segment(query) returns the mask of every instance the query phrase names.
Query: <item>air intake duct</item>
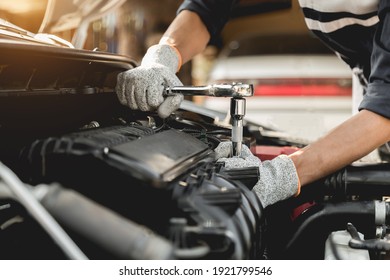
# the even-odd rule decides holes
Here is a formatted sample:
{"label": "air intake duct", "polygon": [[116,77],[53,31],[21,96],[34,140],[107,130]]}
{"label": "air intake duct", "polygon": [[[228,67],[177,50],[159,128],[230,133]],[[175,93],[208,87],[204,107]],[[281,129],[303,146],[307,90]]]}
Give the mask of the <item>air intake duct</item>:
{"label": "air intake duct", "polygon": [[325,194],[336,196],[341,198],[356,195],[368,197],[390,196],[390,163],[385,163],[381,164],[377,164],[373,165],[369,164],[361,165],[351,165],[325,178],[324,182],[325,190]]}

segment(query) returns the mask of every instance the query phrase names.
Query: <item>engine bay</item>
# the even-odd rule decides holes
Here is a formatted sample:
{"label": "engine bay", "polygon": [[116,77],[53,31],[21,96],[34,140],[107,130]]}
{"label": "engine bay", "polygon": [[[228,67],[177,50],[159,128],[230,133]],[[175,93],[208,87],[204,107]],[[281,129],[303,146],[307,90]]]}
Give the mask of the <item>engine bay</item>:
{"label": "engine bay", "polygon": [[[60,259],[77,258],[62,241],[70,239],[74,242],[70,247],[77,248],[89,259],[387,259],[389,250],[389,232],[390,206],[387,198],[390,194],[390,168],[386,161],[370,164],[353,164],[304,188],[299,196],[275,204],[264,209],[259,199],[251,190],[260,176],[258,168],[228,170],[214,158],[214,150],[220,142],[231,140],[231,124],[223,121],[224,113],[199,108],[190,102],[185,102],[180,110],[166,119],[159,118],[157,114],[135,111],[120,105],[115,94],[115,78],[118,73],[136,66],[132,60],[116,55],[18,43],[2,40],[0,44],[1,52],[8,54],[1,59],[0,85],[0,160],[5,165],[0,168],[0,259]],[[245,121],[243,127],[243,142],[262,160],[295,151],[309,144],[257,124]],[[65,232],[53,233],[47,221],[53,219]]]}

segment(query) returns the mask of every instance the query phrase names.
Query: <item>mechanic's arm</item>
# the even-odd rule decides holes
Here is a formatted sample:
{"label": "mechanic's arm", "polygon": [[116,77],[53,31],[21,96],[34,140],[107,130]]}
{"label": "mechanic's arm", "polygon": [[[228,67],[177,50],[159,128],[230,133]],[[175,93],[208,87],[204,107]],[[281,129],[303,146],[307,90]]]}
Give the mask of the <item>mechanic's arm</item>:
{"label": "mechanic's arm", "polygon": [[197,54],[203,51],[210,39],[210,35],[206,27],[200,18],[196,13],[186,10],[180,12],[170,25],[167,30],[164,34],[160,41],[160,44],[168,44],[177,48],[181,56],[182,62],[183,64],[190,60]]}
{"label": "mechanic's arm", "polygon": [[390,140],[390,38],[390,1],[384,0],[379,1],[378,12],[379,21],[374,38],[371,59],[371,72],[367,89],[359,108],[360,112],[342,124],[331,131],[324,137],[296,153],[290,156],[296,167],[299,178],[302,185],[308,184],[341,168],[364,156],[376,148]]}
{"label": "mechanic's arm", "polygon": [[327,135],[290,156],[295,165],[301,185],[308,184],[337,170],[368,154],[376,148],[390,140],[390,120],[367,110],[363,110],[354,116],[328,133]]}
{"label": "mechanic's arm", "polygon": [[[373,49],[371,59],[371,73],[367,90],[359,107],[360,112],[331,131],[325,136],[290,156],[279,156],[272,160],[254,164],[259,165],[260,173],[259,181],[253,189],[258,195],[264,207],[292,196],[299,194],[300,187],[319,179],[339,169],[368,154],[376,148],[390,140],[390,17],[390,1],[380,0],[378,10],[379,22],[373,44]],[[217,158],[223,157],[229,168],[240,167],[244,162],[253,164],[252,155],[241,158],[227,158],[229,150],[224,153],[217,153]]]}
{"label": "mechanic's arm", "polygon": [[373,49],[371,57],[371,73],[367,90],[359,107],[361,111],[356,115],[339,126],[329,133],[323,138],[291,156],[296,166],[302,185],[309,183],[326,175],[360,158],[390,140],[390,38],[390,1],[385,0],[381,0],[378,9],[379,22],[373,43]]}
{"label": "mechanic's arm", "polygon": [[373,43],[373,48],[371,58],[371,73],[367,90],[359,107],[361,111],[356,115],[332,131],[326,136],[318,141],[307,147],[300,152],[291,156],[296,166],[302,184],[305,184],[332,172],[367,154],[379,146],[390,140],[390,39],[390,1],[385,0],[381,0],[378,9],[379,22]]}
{"label": "mechanic's arm", "polygon": [[157,111],[160,117],[165,118],[178,109],[183,99],[181,94],[167,97],[163,96],[164,90],[168,87],[183,85],[175,74],[179,71],[181,65],[203,50],[211,38],[217,37],[228,20],[231,12],[239,1],[237,0],[184,0],[179,9],[177,15],[165,33],[159,44],[150,47],[147,51],[141,62],[140,66],[119,74],[117,80],[116,93],[121,104],[128,106],[132,109],[146,111]]}
{"label": "mechanic's arm", "polygon": [[362,110],[356,115],[334,129],[322,138],[302,149],[288,156],[284,155],[279,156],[273,159],[262,162],[252,154],[247,146],[243,145],[243,151],[241,157],[230,157],[231,146],[231,142],[221,142],[215,150],[217,160],[225,162],[225,168],[230,169],[257,166],[259,169],[259,179],[253,189],[262,203],[264,208],[279,201],[284,200],[290,197],[299,195],[301,186],[308,184],[325,176],[349,164],[367,154],[382,144],[390,140],[390,120],[375,113],[366,110]]}

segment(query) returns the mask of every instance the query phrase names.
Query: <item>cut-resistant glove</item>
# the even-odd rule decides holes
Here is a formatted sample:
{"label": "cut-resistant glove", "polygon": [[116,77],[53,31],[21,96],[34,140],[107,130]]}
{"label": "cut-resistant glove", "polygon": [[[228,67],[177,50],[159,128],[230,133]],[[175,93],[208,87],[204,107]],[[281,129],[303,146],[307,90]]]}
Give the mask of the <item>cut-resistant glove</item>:
{"label": "cut-resistant glove", "polygon": [[299,194],[300,188],[299,180],[295,166],[292,160],[287,155],[281,155],[271,160],[261,162],[259,158],[253,155],[250,150],[246,145],[243,145],[242,152],[240,157],[229,157],[231,152],[232,142],[221,142],[215,150],[216,158],[220,162],[225,162],[225,169],[228,169],[251,167],[257,166],[259,169],[259,180],[253,188],[252,191],[254,191],[259,198],[264,208],[277,202]]}
{"label": "cut-resistant glove", "polygon": [[167,117],[173,112],[178,109],[183,99],[183,95],[179,94],[174,96],[164,97],[163,95],[165,88],[173,86],[181,86],[183,85],[175,74],[181,64],[181,57],[176,48],[172,46],[164,44],[159,44],[149,48],[142,60],[140,66],[119,74],[117,80],[116,92],[119,100],[122,105],[126,105],[135,110],[148,111],[153,111],[157,110],[158,115],[163,118]]}

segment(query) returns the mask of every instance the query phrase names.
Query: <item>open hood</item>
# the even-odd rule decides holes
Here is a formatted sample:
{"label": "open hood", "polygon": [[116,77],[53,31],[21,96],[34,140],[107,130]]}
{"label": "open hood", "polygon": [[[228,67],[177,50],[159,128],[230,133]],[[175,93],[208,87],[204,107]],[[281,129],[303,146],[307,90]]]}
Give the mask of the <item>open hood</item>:
{"label": "open hood", "polygon": [[82,48],[86,40],[88,27],[91,22],[100,18],[104,15],[122,5],[126,0],[89,0],[83,1],[79,0],[67,1],[49,0],[44,18],[40,27],[39,32],[44,33],[55,33],[73,29],[77,29],[72,39],[72,44],[77,48]]}

